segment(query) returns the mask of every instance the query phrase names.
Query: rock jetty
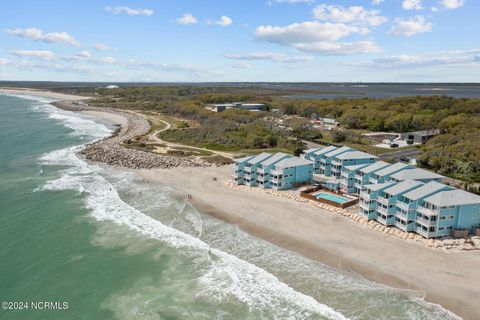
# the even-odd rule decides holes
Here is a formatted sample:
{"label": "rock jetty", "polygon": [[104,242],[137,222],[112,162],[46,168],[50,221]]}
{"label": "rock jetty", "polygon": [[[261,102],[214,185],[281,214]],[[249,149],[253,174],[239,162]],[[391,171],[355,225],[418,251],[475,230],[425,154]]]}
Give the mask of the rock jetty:
{"label": "rock jetty", "polygon": [[150,125],[148,121],[141,116],[136,114],[109,109],[97,108],[89,106],[85,102],[67,101],[53,102],[52,105],[64,110],[77,112],[84,111],[94,111],[107,112],[119,115],[123,117],[127,120],[127,126],[119,128],[110,136],[103,139],[87,145],[79,152],[84,158],[91,161],[102,162],[113,166],[117,166],[134,169],[170,168],[175,167],[208,167],[213,165],[209,162],[196,158],[183,158],[166,155],[156,154],[139,150],[124,147],[120,145],[125,141],[147,134],[150,129]]}

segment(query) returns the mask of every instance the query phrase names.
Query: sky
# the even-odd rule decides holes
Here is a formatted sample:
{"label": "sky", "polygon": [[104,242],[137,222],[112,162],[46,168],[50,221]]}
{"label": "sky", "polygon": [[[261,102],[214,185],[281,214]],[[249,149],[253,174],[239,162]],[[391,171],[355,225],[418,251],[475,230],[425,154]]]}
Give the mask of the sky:
{"label": "sky", "polygon": [[332,0],[328,1],[310,0],[90,0],[77,1],[39,0],[0,0],[0,80],[142,82],[358,82],[480,82],[480,0]]}

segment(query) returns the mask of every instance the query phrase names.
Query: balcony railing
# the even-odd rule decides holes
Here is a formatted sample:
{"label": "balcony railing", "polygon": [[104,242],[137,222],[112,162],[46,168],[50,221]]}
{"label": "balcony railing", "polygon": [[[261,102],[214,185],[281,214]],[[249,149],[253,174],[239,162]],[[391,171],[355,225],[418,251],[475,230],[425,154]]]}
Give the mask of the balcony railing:
{"label": "balcony railing", "polygon": [[372,204],[362,201],[359,202],[359,207],[366,210],[371,210],[375,208],[375,206],[376,205]]}
{"label": "balcony railing", "polygon": [[397,221],[395,221],[394,225],[400,229],[404,231],[407,231],[407,224],[402,224],[401,222]]}
{"label": "balcony railing", "polygon": [[245,167],[242,169],[246,172],[251,172],[252,171],[252,167]]}
{"label": "balcony railing", "polygon": [[386,225],[386,218],[384,218],[380,215],[377,215],[376,220],[380,223]]}
{"label": "balcony railing", "polygon": [[277,175],[275,176],[283,175],[283,172],[278,171],[274,170],[273,169],[270,173],[271,176]]}
{"label": "balcony railing", "polygon": [[381,206],[377,206],[377,210],[378,212],[383,214],[386,215],[388,214],[388,210],[390,209],[386,208],[385,208]]}
{"label": "balcony railing", "polygon": [[359,196],[363,198],[370,198],[371,195],[364,191],[360,191]]}
{"label": "balcony railing", "polygon": [[436,232],[434,231],[430,232],[419,227],[416,227],[415,231],[419,234],[427,238],[435,237],[436,236]]}
{"label": "balcony railing", "polygon": [[397,217],[404,221],[407,221],[407,216],[406,214],[399,211],[396,211],[395,214]]}
{"label": "balcony railing", "polygon": [[432,226],[436,226],[438,222],[437,220],[433,220],[435,221],[424,219],[425,218],[416,217],[416,219],[415,221],[424,226],[428,227]]}
{"label": "balcony railing", "polygon": [[387,199],[383,197],[379,196],[378,198],[377,196],[377,201],[380,203],[385,205],[388,206],[390,202],[390,199]]}
{"label": "balcony railing", "polygon": [[437,210],[428,209],[428,208],[422,206],[418,206],[417,209],[417,211],[425,215],[429,216],[434,215],[438,215],[439,211]]}
{"label": "balcony railing", "polygon": [[397,201],[396,206],[402,209],[407,210],[409,209],[409,204],[406,203],[401,201]]}

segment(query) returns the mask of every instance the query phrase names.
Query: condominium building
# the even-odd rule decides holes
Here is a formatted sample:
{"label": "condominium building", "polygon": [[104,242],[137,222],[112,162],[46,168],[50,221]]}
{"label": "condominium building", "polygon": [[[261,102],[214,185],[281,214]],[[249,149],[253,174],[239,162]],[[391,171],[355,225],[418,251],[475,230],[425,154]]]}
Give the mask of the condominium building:
{"label": "condominium building", "polygon": [[397,163],[388,166],[371,174],[369,178],[369,183],[372,184],[376,184],[385,182],[389,181],[390,176],[400,171],[407,169],[413,169],[413,166],[401,162],[397,162]]}
{"label": "condominium building", "polygon": [[464,230],[472,233],[475,228],[480,227],[480,196],[435,181],[425,182],[413,180],[406,180],[399,182],[392,181],[378,184],[364,185],[360,193],[359,206],[359,213],[370,220],[374,219],[387,226],[394,226],[404,231],[417,233],[426,238],[439,238],[451,236],[453,230]]}
{"label": "condominium building", "polygon": [[377,199],[377,214],[376,220],[384,225],[394,225],[397,200],[401,195],[423,185],[421,181],[407,180],[398,183],[394,183],[391,187],[384,189],[378,192]]}
{"label": "condominium building", "polygon": [[363,185],[361,190],[359,194],[359,213],[369,220],[376,219],[378,214],[377,209],[377,201],[378,193],[387,188],[393,186],[393,182],[386,182],[388,183],[373,184],[367,185]]}
{"label": "condominium building", "polygon": [[[346,146],[343,146],[327,153],[323,153],[320,158],[320,168],[319,173],[324,175],[327,176],[331,176],[332,174],[332,162],[335,157],[347,152],[351,151],[355,151],[351,148]],[[337,170],[333,171],[337,173]]]}
{"label": "condominium building", "polygon": [[368,164],[362,164],[347,166],[342,167],[342,170],[340,178],[340,188],[343,192],[352,193],[359,193],[359,189],[357,192],[355,181],[355,177],[358,171],[366,167],[370,166],[370,164],[366,163]]}
{"label": "condominium building", "polygon": [[445,177],[436,173],[419,168],[415,168],[411,169],[407,169],[403,170],[391,175],[389,179],[394,182],[399,182],[407,180],[413,180],[420,181],[426,183],[433,181],[441,182]]}
{"label": "condominium building", "polygon": [[271,188],[279,190],[286,189],[312,182],[313,172],[313,168],[314,162],[308,160],[282,153],[271,154],[269,153],[262,153],[253,157],[247,157],[235,160],[236,165],[232,176],[237,184],[244,184],[252,187],[257,186],[264,188]]}
{"label": "condominium building", "polygon": [[291,188],[306,184],[311,183],[313,175],[313,162],[308,160],[303,159],[298,157],[291,157],[282,160],[273,165],[273,169],[270,173],[270,179],[271,187],[278,190]]}
{"label": "condominium building", "polygon": [[392,165],[383,161],[378,161],[374,163],[362,168],[354,170],[354,176],[355,174],[353,192],[359,194],[362,189],[363,186],[369,184],[369,180],[371,175],[372,175],[376,172],[385,168]]}
{"label": "condominium building", "polygon": [[271,179],[271,172],[274,168],[274,165],[284,159],[293,157],[291,155],[284,153],[280,152],[275,154],[269,158],[260,163],[260,165],[257,171],[257,185],[264,188],[272,188]]}
{"label": "condominium building", "polygon": [[324,158],[326,154],[333,151],[338,149],[338,147],[334,146],[326,146],[328,147],[310,149],[303,153],[302,157],[307,160],[313,161],[314,163],[314,172],[317,174],[323,174],[325,169],[321,166],[321,162]]}
{"label": "condominium building", "polygon": [[[257,186],[257,178],[258,174],[257,170],[261,165],[261,163],[271,157],[272,157],[272,154],[264,152],[260,154],[249,159],[243,163],[242,162],[243,168],[243,173],[242,177],[243,179],[243,183],[249,186],[254,187],[252,186]],[[237,161],[237,165],[238,167],[238,163]]]}
{"label": "condominium building", "polygon": [[427,238],[445,237],[450,235],[453,230],[467,230],[473,233],[473,229],[480,227],[480,196],[458,189],[446,190],[438,192],[422,200],[417,209],[417,214],[415,222],[416,232]]}
{"label": "condominium building", "polygon": [[245,173],[244,169],[247,163],[247,161],[251,160],[254,156],[247,156],[238,159],[234,159],[235,165],[235,169],[233,173],[232,172],[232,177],[237,184],[245,184]]}
{"label": "condominium building", "polygon": [[332,157],[331,163],[331,167],[330,171],[331,175],[339,179],[341,174],[343,167],[364,164],[370,164],[375,162],[378,157],[361,151],[354,150],[352,151],[343,152]]}
{"label": "condominium building", "polygon": [[[454,190],[454,188],[438,182],[434,181],[425,184],[404,194],[397,198],[395,217],[394,225],[404,231],[415,231],[416,227],[416,223],[417,209],[424,199],[432,195],[441,191]],[[418,221],[422,225],[426,224],[424,220]]]}

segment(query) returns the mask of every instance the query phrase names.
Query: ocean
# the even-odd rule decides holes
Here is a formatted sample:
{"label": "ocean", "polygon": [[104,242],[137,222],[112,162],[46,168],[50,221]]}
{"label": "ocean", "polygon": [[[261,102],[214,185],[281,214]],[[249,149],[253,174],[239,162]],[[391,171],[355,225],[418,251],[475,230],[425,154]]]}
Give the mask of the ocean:
{"label": "ocean", "polygon": [[323,265],[249,235],[234,226],[206,215],[189,205],[183,195],[166,186],[147,183],[134,173],[85,162],[75,154],[85,144],[112,133],[112,128],[97,119],[57,109],[49,105],[49,101],[41,98],[0,95],[0,302],[57,302],[68,307],[57,310],[0,310],[0,319],[190,319],[459,319],[455,315],[439,306],[424,301],[422,292],[394,289],[365,279],[358,275]]}

